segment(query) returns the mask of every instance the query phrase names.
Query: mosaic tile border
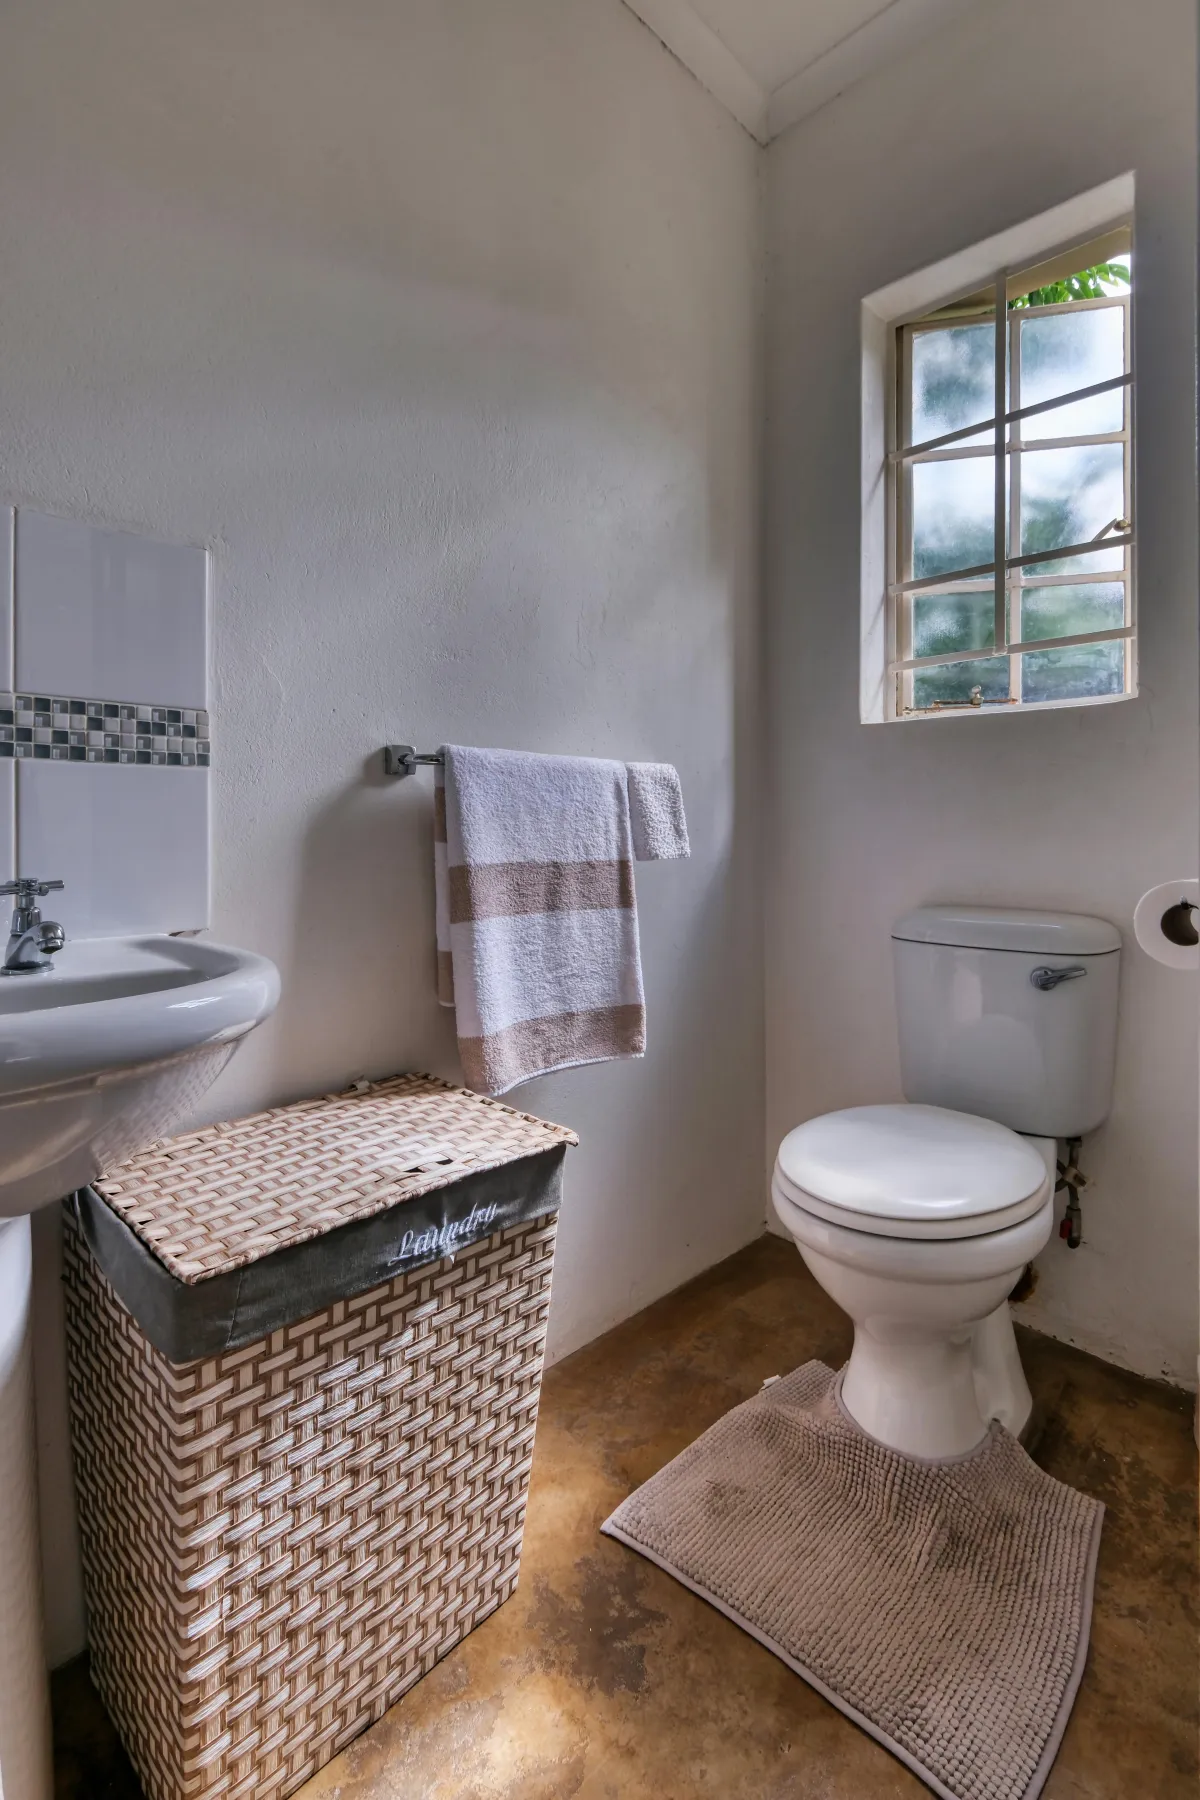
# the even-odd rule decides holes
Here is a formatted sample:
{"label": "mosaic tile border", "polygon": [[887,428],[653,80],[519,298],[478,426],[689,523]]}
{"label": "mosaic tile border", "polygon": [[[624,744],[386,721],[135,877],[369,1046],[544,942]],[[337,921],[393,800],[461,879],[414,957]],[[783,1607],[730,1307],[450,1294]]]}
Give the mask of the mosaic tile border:
{"label": "mosaic tile border", "polygon": [[211,743],[208,711],[135,702],[117,702],[54,696],[0,692],[0,758],[8,758],[189,767],[210,767]]}

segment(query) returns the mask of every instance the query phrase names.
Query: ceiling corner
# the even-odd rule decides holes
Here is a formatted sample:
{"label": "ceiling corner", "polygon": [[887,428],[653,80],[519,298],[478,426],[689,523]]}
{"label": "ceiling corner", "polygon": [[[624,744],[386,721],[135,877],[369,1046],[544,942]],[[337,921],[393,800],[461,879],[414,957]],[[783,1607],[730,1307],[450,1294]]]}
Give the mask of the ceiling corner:
{"label": "ceiling corner", "polygon": [[963,16],[964,0],[892,0],[890,4],[777,87],[768,96],[767,141],[818,110],[848,88],[913,49],[952,19]]}
{"label": "ceiling corner", "polygon": [[[833,0],[815,15],[794,0],[747,0],[715,6],[704,0],[623,0],[625,4],[712,95],[763,145],[817,111],[855,84],[915,50],[928,38],[964,17],[981,0],[866,0]],[[838,22],[851,27],[838,37]]]}
{"label": "ceiling corner", "polygon": [[645,24],[723,107],[762,145],[768,140],[768,96],[763,88],[687,0],[623,0],[627,7]]}

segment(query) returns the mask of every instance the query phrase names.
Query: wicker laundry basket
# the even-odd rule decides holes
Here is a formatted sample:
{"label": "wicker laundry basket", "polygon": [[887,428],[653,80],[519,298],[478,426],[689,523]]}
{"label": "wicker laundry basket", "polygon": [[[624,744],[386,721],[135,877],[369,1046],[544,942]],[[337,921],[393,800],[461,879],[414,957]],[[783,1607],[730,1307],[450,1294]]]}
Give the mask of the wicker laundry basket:
{"label": "wicker laundry basket", "polygon": [[[151,1800],[222,1796],[282,1800],[370,1724],[511,1593],[516,1583],[540,1384],[562,1158],[573,1134],[426,1077],[403,1077],[356,1092],[279,1110],[156,1145],[67,1205],[65,1269],[72,1422],[94,1678]],[[305,1295],[305,1317],[283,1318],[291,1291]],[[351,1279],[361,1290],[330,1298],[329,1286]]]}

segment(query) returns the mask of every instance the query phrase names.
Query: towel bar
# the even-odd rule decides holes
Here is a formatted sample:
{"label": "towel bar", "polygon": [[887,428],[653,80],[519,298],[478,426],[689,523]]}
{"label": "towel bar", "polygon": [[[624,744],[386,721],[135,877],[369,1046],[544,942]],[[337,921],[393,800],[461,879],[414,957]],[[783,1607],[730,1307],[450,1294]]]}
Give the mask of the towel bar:
{"label": "towel bar", "polygon": [[440,765],[445,761],[441,752],[417,753],[412,745],[390,744],[384,747],[383,753],[385,774],[397,777],[404,777],[414,773],[418,765]]}

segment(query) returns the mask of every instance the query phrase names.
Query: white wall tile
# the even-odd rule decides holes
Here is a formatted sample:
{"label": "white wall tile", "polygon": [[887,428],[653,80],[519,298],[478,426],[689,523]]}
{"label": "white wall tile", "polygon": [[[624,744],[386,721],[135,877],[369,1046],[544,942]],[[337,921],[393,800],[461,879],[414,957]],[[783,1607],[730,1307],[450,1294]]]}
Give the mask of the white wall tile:
{"label": "white wall tile", "polygon": [[[0,690],[11,690],[13,683],[13,593],[12,589],[14,509],[0,507]],[[15,872],[15,771],[12,759],[0,759],[0,883],[12,879]],[[0,904],[0,937],[3,937],[4,909]]]}
{"label": "white wall tile", "polygon": [[209,771],[156,766],[21,761],[17,764],[19,865],[22,875],[64,879],[67,888],[47,902],[46,914],[62,923],[70,936],[88,937],[204,928],[209,917]]}
{"label": "white wall tile", "polygon": [[[7,882],[14,877],[16,870],[15,816],[15,764],[12,759],[0,759],[0,882]],[[6,915],[4,910],[5,902],[0,902],[0,940],[5,935]]]}
{"label": "white wall tile", "polygon": [[13,687],[13,602],[14,508],[0,508],[0,690],[10,691]]}
{"label": "white wall tile", "polygon": [[116,700],[144,700],[189,707],[207,705],[207,553],[199,547],[163,544],[128,533],[50,517],[22,508],[17,513],[15,539],[16,685],[21,691]]}

